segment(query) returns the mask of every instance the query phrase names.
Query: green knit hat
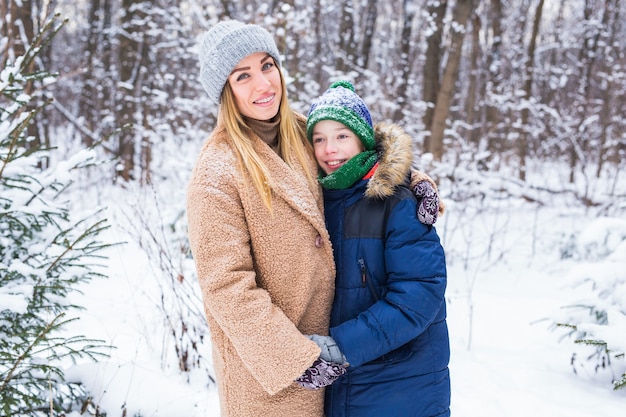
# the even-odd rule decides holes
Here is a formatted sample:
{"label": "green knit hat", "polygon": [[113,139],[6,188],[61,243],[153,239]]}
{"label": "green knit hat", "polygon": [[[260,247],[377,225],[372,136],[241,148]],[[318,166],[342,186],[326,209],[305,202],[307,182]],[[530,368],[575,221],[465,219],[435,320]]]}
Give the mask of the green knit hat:
{"label": "green knit hat", "polygon": [[366,150],[373,150],[375,146],[374,132],[372,121],[369,110],[364,102],[355,92],[353,85],[348,81],[337,81],[332,84],[326,92],[315,100],[310,108],[307,120],[307,137],[310,142],[312,138],[313,126],[323,120],[332,120],[343,124],[356,134],[363,144]]}
{"label": "green knit hat", "polygon": [[352,158],[335,171],[327,175],[320,171],[319,182],[324,189],[345,189],[350,187],[366,175],[376,163],[378,157],[375,147],[375,140],[373,126],[369,110],[361,98],[355,93],[353,85],[347,81],[337,81],[330,86],[328,90],[313,103],[310,109],[307,120],[307,138],[312,142],[312,134],[315,124],[323,120],[331,120],[341,123],[350,129],[363,143],[365,150]]}

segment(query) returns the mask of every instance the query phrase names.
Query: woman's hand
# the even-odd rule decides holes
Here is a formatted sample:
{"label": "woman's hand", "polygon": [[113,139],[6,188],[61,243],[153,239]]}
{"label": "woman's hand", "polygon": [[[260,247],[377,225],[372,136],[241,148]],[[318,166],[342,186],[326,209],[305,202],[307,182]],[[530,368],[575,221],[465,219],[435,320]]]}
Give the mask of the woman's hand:
{"label": "woman's hand", "polygon": [[303,375],[296,379],[296,382],[305,389],[315,390],[330,385],[334,382],[341,376],[347,372],[346,367],[336,363],[328,362],[320,358],[314,361],[311,367],[307,368]]}

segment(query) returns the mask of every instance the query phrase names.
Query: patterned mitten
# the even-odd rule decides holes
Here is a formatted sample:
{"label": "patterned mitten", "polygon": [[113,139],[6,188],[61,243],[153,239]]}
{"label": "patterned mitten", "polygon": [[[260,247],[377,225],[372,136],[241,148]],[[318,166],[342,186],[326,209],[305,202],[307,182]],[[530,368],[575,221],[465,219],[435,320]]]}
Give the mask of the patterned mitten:
{"label": "patterned mitten", "polygon": [[431,183],[427,180],[421,180],[414,186],[413,191],[418,200],[417,216],[419,221],[424,224],[429,225],[434,224],[437,220],[438,215],[440,211],[440,200],[437,192]]}
{"label": "patterned mitten", "polygon": [[303,375],[296,379],[296,382],[305,389],[315,390],[330,385],[340,377],[347,372],[345,367],[335,363],[328,362],[320,358],[318,358],[304,373]]}

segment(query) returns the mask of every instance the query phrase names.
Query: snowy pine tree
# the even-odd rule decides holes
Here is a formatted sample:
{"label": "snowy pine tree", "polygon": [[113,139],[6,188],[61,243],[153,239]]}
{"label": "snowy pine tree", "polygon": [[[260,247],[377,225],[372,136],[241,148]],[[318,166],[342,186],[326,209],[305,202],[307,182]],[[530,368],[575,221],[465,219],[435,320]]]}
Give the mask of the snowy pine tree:
{"label": "snowy pine tree", "polygon": [[573,284],[569,304],[563,307],[560,313],[553,317],[553,323],[557,328],[566,329],[566,336],[574,341],[577,347],[571,358],[571,363],[576,374],[610,381],[615,390],[626,388],[626,221],[622,219],[605,217],[593,220],[575,240],[568,253],[579,262],[569,275]]}
{"label": "snowy pine tree", "polygon": [[[98,235],[109,226],[99,210],[77,220],[70,211],[69,202],[64,200],[64,193],[70,185],[73,172],[93,162],[94,152],[82,151],[48,169],[42,169],[50,157],[50,150],[41,148],[39,138],[27,137],[27,127],[39,116],[46,87],[55,78],[45,71],[30,70],[42,47],[46,46],[63,25],[54,17],[44,27],[25,54],[5,63],[0,73],[0,416],[28,416],[61,415],[88,405],[87,395],[81,386],[65,381],[63,367],[81,358],[95,358],[105,354],[101,342],[79,335],[68,334],[67,325],[78,318],[71,314],[81,308],[71,302],[77,284],[101,277],[101,250],[111,245],[98,240]],[[0,38],[0,45],[8,45]],[[28,96],[27,91],[37,92]]]}

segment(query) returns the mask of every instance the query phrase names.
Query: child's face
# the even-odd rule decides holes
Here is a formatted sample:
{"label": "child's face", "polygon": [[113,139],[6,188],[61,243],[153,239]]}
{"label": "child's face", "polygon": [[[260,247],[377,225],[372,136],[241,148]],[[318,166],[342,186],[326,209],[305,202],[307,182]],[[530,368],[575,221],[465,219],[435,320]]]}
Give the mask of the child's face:
{"label": "child's face", "polygon": [[317,123],[313,128],[312,139],[316,159],[318,164],[327,175],[335,171],[350,159],[356,155],[364,151],[364,146],[358,137],[347,127],[341,123],[331,120],[324,120]]}

